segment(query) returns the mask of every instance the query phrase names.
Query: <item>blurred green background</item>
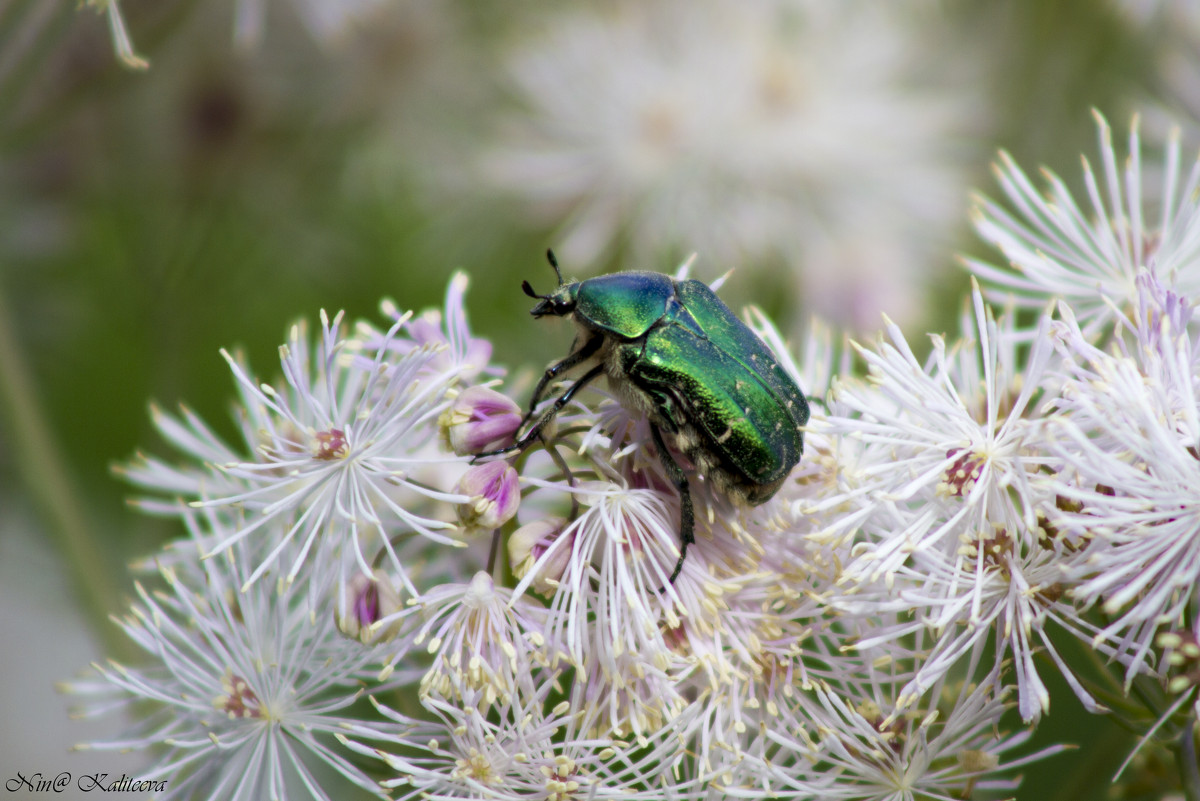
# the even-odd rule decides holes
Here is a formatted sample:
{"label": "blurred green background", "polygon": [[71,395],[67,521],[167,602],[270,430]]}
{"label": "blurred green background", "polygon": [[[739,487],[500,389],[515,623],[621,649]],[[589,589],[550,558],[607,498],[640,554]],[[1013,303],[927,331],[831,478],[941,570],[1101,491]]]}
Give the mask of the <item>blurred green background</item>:
{"label": "blurred green background", "polygon": [[[1141,112],[1146,141],[1173,119],[1195,142],[1200,15],[1184,4],[1055,0],[895,3],[884,21],[825,8],[773,43],[798,59],[821,43],[820,70],[783,76],[826,104],[812,118],[813,140],[833,152],[841,133],[821,138],[818,126],[840,108],[888,102],[881,112],[855,107],[862,119],[896,121],[853,142],[882,188],[823,174],[808,183],[781,143],[780,169],[803,185],[783,203],[784,225],[743,220],[745,186],[730,186],[739,148],[763,148],[756,131],[715,143],[721,174],[691,163],[623,187],[620,123],[606,113],[612,74],[639,88],[636,67],[692,57],[684,44],[642,61],[619,48],[695,33],[672,22],[668,6],[643,29],[629,3],[352,1],[123,0],[120,11],[149,70],[133,71],[117,62],[103,13],[56,0],[0,0],[0,409],[0,596],[9,635],[24,639],[3,661],[5,674],[20,678],[4,696],[3,769],[64,764],[52,741],[25,736],[31,721],[60,716],[62,703],[45,690],[103,652],[89,635],[132,588],[123,565],[179,533],[173,525],[133,513],[109,468],[141,449],[167,454],[148,421],[148,400],[172,409],[183,401],[229,435],[233,384],[218,348],[241,348],[264,379],[277,374],[277,348],[292,320],[326,309],[377,320],[382,296],[414,310],[439,305],[451,272],[464,268],[472,277],[467,302],[473,330],[494,342],[497,363],[540,367],[565,347],[531,323],[520,282],[549,285],[544,249],[566,247],[565,272],[579,277],[611,269],[672,269],[693,249],[700,250],[693,274],[708,281],[736,266],[722,293],[734,307],[758,302],[793,336],[815,314],[867,337],[880,309],[900,319],[914,344],[925,330],[953,332],[967,280],[954,261],[959,252],[995,259],[970,233],[968,192],[996,193],[987,167],[1001,147],[1031,172],[1044,163],[1080,190],[1079,153],[1095,156],[1095,107],[1124,139],[1132,112]],[[1157,787],[1109,789],[1107,779],[1133,743],[1109,720],[1085,715],[1063,685],[1036,740],[1077,742],[1079,750],[1028,768],[1020,799],[1158,797]],[[557,144],[611,182],[565,199],[539,195],[546,166],[532,158]],[[914,296],[900,313],[875,307],[842,286],[823,296],[824,282],[841,272],[821,255],[850,261],[859,285],[892,279]],[[935,173],[949,200],[914,224],[874,216],[904,210],[906,186],[921,192],[923,168]],[[706,197],[698,219],[658,222],[654,181],[670,184],[666,197]],[[854,60],[886,48],[903,51],[907,73],[861,87],[852,80],[880,65]],[[523,77],[535,58],[562,64],[563,102]],[[615,206],[617,219],[590,244],[571,217]],[[714,61],[752,46],[741,27],[702,45]],[[81,641],[60,663],[27,639],[71,635]],[[66,528],[96,543],[94,558],[64,559]],[[234,20],[256,10],[265,14],[256,37]],[[883,258],[912,245],[905,273]],[[737,220],[708,250],[706,228]],[[691,111],[725,125],[721,104]],[[878,48],[863,38],[891,25]],[[584,31],[607,30],[608,50]]]}

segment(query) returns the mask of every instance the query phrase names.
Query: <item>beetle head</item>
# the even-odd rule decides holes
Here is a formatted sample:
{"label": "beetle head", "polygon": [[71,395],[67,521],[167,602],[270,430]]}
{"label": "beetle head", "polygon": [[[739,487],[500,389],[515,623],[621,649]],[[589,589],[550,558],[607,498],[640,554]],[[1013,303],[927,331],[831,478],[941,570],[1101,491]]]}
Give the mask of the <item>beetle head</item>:
{"label": "beetle head", "polygon": [[546,295],[537,294],[527,280],[522,282],[522,288],[526,295],[540,301],[530,312],[536,318],[549,315],[558,316],[566,316],[572,314],[576,306],[576,297],[578,289],[578,283],[564,284],[556,258],[551,250],[547,250],[547,258],[556,273],[558,280],[558,285],[557,289]]}

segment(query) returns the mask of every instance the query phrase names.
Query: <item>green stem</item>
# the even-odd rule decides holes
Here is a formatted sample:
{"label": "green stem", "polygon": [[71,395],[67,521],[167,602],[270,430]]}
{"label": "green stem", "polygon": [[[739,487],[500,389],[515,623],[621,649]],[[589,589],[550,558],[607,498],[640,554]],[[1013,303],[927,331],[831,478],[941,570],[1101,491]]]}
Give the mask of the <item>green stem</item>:
{"label": "green stem", "polygon": [[117,586],[112,582],[113,572],[107,569],[108,561],[89,530],[65,464],[45,418],[32,381],[12,331],[13,322],[0,284],[0,410],[11,437],[14,458],[32,501],[69,572],[68,581],[80,610],[109,654],[117,658],[131,653],[129,644],[107,617],[117,609],[121,596]]}

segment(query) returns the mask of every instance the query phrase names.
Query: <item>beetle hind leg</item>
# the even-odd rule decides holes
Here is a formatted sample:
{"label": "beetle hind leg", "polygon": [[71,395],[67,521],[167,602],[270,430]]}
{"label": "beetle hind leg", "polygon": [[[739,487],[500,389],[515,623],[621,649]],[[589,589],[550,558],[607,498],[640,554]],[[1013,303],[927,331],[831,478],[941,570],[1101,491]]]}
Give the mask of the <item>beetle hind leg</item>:
{"label": "beetle hind leg", "polygon": [[680,516],[680,556],[667,582],[672,585],[680,573],[690,544],[695,542],[694,533],[694,511],[687,476],[670,454],[658,426],[651,422],[650,429],[662,464],[669,478],[679,492],[681,505]]}

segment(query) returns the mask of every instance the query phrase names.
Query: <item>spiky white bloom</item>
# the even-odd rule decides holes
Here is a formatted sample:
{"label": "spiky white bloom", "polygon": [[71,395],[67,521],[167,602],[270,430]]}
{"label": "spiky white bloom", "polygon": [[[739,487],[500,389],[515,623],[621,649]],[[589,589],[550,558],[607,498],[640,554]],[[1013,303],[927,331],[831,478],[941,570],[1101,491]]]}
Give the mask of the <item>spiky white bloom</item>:
{"label": "spiky white bloom", "polygon": [[1019,302],[1040,309],[1053,297],[1067,301],[1085,331],[1092,336],[1113,323],[1119,310],[1128,310],[1137,298],[1136,278],[1146,270],[1174,284],[1187,296],[1200,294],[1200,273],[1191,268],[1200,254],[1200,161],[1189,168],[1181,158],[1180,132],[1176,129],[1168,139],[1161,167],[1156,173],[1143,168],[1138,118],[1133,119],[1123,171],[1106,121],[1098,114],[1102,184],[1085,158],[1083,164],[1088,206],[1081,208],[1063,181],[1051,172],[1044,173],[1050,188],[1044,197],[1017,164],[1004,152],[995,171],[1005,195],[1016,208],[1016,215],[984,197],[978,200],[974,216],[977,233],[1004,253],[1013,269],[996,267],[977,260],[968,260],[969,268],[981,279],[1017,294]]}
{"label": "spiky white bloom", "polygon": [[841,684],[818,683],[809,691],[795,694],[779,725],[768,731],[768,736],[780,746],[767,765],[777,793],[804,794],[816,798],[852,801],[913,801],[926,798],[945,799],[969,796],[972,789],[1012,790],[1018,780],[999,778],[995,775],[1062,749],[1050,748],[1031,756],[1005,762],[1002,756],[1028,739],[1028,731],[1002,735],[997,728],[1006,705],[1000,698],[997,672],[991,672],[978,684],[953,685],[939,680],[917,705],[896,703],[897,678],[886,671],[870,670],[867,676],[846,678]]}
{"label": "spiky white bloom", "polygon": [[[482,705],[509,704],[514,694],[533,695],[541,673],[555,671],[563,656],[545,637],[545,609],[525,597],[515,597],[509,588],[496,587],[492,577],[480,570],[468,583],[440,585],[412,602],[410,612],[419,612],[425,620],[414,632],[411,641],[413,647],[424,646],[434,659],[421,681],[419,692],[423,699],[434,697],[459,702],[468,697],[477,697]],[[401,650],[393,664],[403,655]]]}
{"label": "spiky white bloom", "polygon": [[[596,689],[593,697],[611,710],[610,725],[615,729],[643,733],[659,729],[664,720],[678,713],[685,706],[669,673],[682,667],[665,640],[663,630],[670,600],[660,596],[678,556],[678,524],[665,491],[633,486],[618,480],[581,484],[573,490],[582,505],[580,514],[539,557],[538,562],[553,561],[564,547],[572,550],[550,603],[546,637],[564,650]],[[678,581],[687,584],[691,573],[702,570],[700,557],[689,556]],[[539,569],[535,565],[513,592],[520,594],[531,584]]]}
{"label": "spiky white bloom", "polygon": [[970,118],[969,96],[944,85],[938,93],[915,88],[928,84],[910,80],[927,62],[933,41],[921,43],[927,31],[878,4],[855,2],[831,4],[785,1],[724,5],[699,15],[688,2],[631,3],[552,16],[546,34],[520,43],[510,62],[511,80],[524,109],[512,113],[484,167],[482,179],[523,200],[531,214],[563,226],[558,249],[570,263],[602,263],[625,245],[633,262],[647,263],[681,243],[718,263],[800,265],[798,290],[808,305],[837,320],[873,327],[885,301],[898,317],[914,309],[937,239],[954,225],[963,189],[959,155],[944,145]]}
{"label": "spiky white bloom", "polygon": [[[634,742],[596,733],[596,703],[576,695],[551,707],[547,699],[554,682],[545,682],[531,698],[516,695],[484,715],[478,698],[468,697],[462,708],[436,699],[428,705],[438,720],[418,722],[377,703],[383,715],[408,728],[378,748],[348,740],[352,749],[385,760],[397,776],[382,783],[398,799],[485,799],[542,798],[551,801],[574,799],[686,799],[703,797],[706,776],[681,780],[674,772],[685,755],[677,737],[667,728]],[[354,737],[360,733],[352,728],[347,736]]]}
{"label": "spiky white bloom", "polygon": [[434,366],[443,347],[437,343],[411,346],[399,357],[389,343],[403,338],[407,316],[400,317],[374,348],[342,335],[340,314],[331,320],[322,314],[320,337],[311,344],[302,323],[293,327],[288,344],[280,348],[285,381],[276,386],[255,381],[241,362],[223,351],[237,381],[241,397],[242,430],[251,458],[223,444],[198,418],[185,411],[182,421],[160,413],[155,418],[167,440],[204,467],[174,467],[160,461],[143,461],[126,471],[130,480],[156,491],[168,491],[192,498],[192,506],[247,510],[251,514],[222,540],[211,544],[210,554],[218,552],[248,536],[269,537],[272,544],[246,582],[253,583],[288,549],[293,554],[286,578],[293,581],[308,558],[340,564],[340,597],[353,574],[373,575],[373,564],[386,555],[405,589],[416,594],[392,540],[397,532],[412,531],[437,544],[454,547],[461,543],[444,532],[454,524],[435,517],[437,502],[459,503],[466,499],[420,480],[431,465],[454,466],[465,460],[436,452],[437,420],[448,404],[446,392],[460,378],[456,361]]}
{"label": "spiky white bloom", "polygon": [[711,798],[739,796],[772,795],[761,762],[774,750],[765,732],[785,723],[779,715],[786,698],[811,681],[811,673],[837,672],[849,661],[861,662],[856,655],[844,656],[844,631],[836,632],[822,618],[827,607],[817,597],[765,566],[742,577],[737,588],[724,581],[709,602],[716,609],[709,620],[697,621],[685,616],[678,627],[668,632],[675,649],[688,660],[692,670],[683,678],[684,693],[696,711],[686,718],[674,718],[669,724],[687,741],[692,775],[714,774],[714,787],[728,795],[710,794]]}
{"label": "spiky white bloom", "polygon": [[[858,440],[864,449],[876,451],[843,500],[856,511],[829,525],[837,541],[858,537],[842,579],[847,588],[832,601],[851,614],[909,610],[916,614],[876,628],[858,644],[864,648],[929,629],[938,635],[896,700],[901,704],[915,700],[963,659],[993,642],[996,663],[1013,658],[1021,718],[1034,721],[1049,708],[1049,694],[1033,660],[1037,651],[1046,650],[1087,707],[1099,707],[1066,667],[1046,629],[1051,622],[1089,641],[1097,630],[1080,620],[1065,577],[1067,567],[1079,558],[1079,540],[1058,539],[1043,523],[1055,497],[1040,476],[1043,469],[1057,467],[1042,445],[1044,425],[1033,403],[1053,399],[1055,384],[1043,378],[1054,353],[1046,315],[1032,334],[1018,331],[1010,315],[997,323],[976,287],[973,293],[973,317],[963,321],[965,339],[950,348],[937,336],[929,364],[921,367],[897,328],[889,324],[890,344],[881,340],[875,350],[858,349],[872,373],[870,386],[844,382],[834,392],[848,415],[827,418],[830,434]],[[1028,341],[1030,351],[1024,366],[1018,356],[1018,348]]]}
{"label": "spiky white bloom", "polygon": [[[829,435],[853,438],[887,455],[866,468],[846,503],[871,507],[878,519],[867,522],[869,538],[847,573],[872,581],[895,572],[915,552],[931,549],[953,554],[961,535],[990,536],[993,523],[1003,522],[1025,539],[1036,536],[1038,496],[1032,478],[1045,459],[1034,447],[1036,439],[1027,410],[1039,391],[1042,371],[1052,351],[1045,336],[1035,335],[1028,365],[1022,370],[1016,354],[1020,342],[1010,320],[999,328],[976,286],[972,295],[974,319],[964,320],[964,339],[948,346],[942,336],[932,336],[933,351],[926,365],[920,364],[899,328],[888,320],[886,340],[881,336],[874,349],[855,346],[868,366],[870,382],[840,381],[833,395],[849,414],[827,418]],[[831,526],[838,532],[860,524],[861,518],[850,516],[850,523],[837,521]]]}
{"label": "spiky white bloom", "polygon": [[1061,308],[1062,321],[1055,330],[1065,357],[1066,386],[1059,406],[1064,414],[1054,429],[1053,447],[1066,466],[1053,488],[1068,501],[1054,512],[1053,525],[1077,534],[1086,543],[1082,561],[1073,563],[1077,597],[1087,603],[1099,603],[1113,621],[1097,635],[1134,650],[1136,658],[1128,665],[1127,680],[1144,668],[1154,653],[1153,632],[1160,624],[1178,621],[1195,599],[1200,583],[1200,461],[1197,457],[1200,429],[1196,398],[1200,396],[1200,346],[1190,322],[1191,304],[1149,272],[1139,277],[1139,295],[1132,319],[1124,321],[1126,336],[1110,352],[1094,347],[1069,308]]}
{"label": "spiky white bloom", "polygon": [[[585,399],[602,398],[593,412],[578,397],[563,417],[581,431],[579,451],[584,454],[571,480],[556,472],[543,478],[537,475],[547,460],[526,463],[524,479],[535,491],[529,502],[533,514],[560,498],[571,498],[578,508],[570,521],[543,526],[537,516],[521,529],[515,552],[521,579],[513,592],[520,597],[531,589],[550,595],[545,638],[567,653],[596,699],[604,699],[613,729],[640,734],[657,729],[683,709],[679,681],[698,656],[680,642],[694,636],[711,638],[721,628],[722,596],[737,590],[739,577],[751,569],[755,545],[728,499],[717,498],[704,482],[692,481],[696,538],[674,584],[667,582],[680,554],[680,496],[665,476],[645,420],[620,406],[607,392],[590,392]],[[729,668],[711,665],[704,669],[720,672]]]}
{"label": "spiky white bloom", "polygon": [[[427,309],[406,322],[403,337],[391,336],[387,330],[381,330],[364,323],[359,326],[358,336],[370,351],[385,350],[396,355],[406,355],[417,349],[430,348],[436,354],[426,369],[434,373],[442,372],[455,374],[465,383],[480,375],[499,376],[505,371],[491,364],[492,346],[488,340],[472,336],[465,311],[465,293],[469,283],[467,274],[460,271],[453,274],[448,284],[442,309]],[[381,304],[382,313],[396,324],[410,317],[389,300]]]}
{"label": "spiky white bloom", "polygon": [[[168,780],[163,799],[287,799],[289,786],[305,786],[309,797],[327,799],[338,796],[313,771],[327,765],[355,786],[378,792],[372,781],[350,761],[333,736],[353,721],[363,736],[379,736],[395,728],[384,721],[357,721],[348,710],[367,687],[387,688],[373,681],[386,651],[340,634],[333,613],[315,615],[306,599],[305,582],[259,582],[241,591],[256,558],[245,541],[211,559],[201,560],[198,547],[191,561],[160,568],[167,589],[153,592],[137,584],[138,601],[118,624],[147,655],[147,664],[134,667],[117,663],[93,664],[97,677],[64,684],[63,690],[82,699],[85,715],[106,714],[117,708],[130,708],[138,719],[129,733],[115,740],[85,744],[80,748],[149,751],[160,756],[145,778]],[[205,525],[221,525],[214,515],[207,515]],[[190,520],[195,535],[201,522]]]}

